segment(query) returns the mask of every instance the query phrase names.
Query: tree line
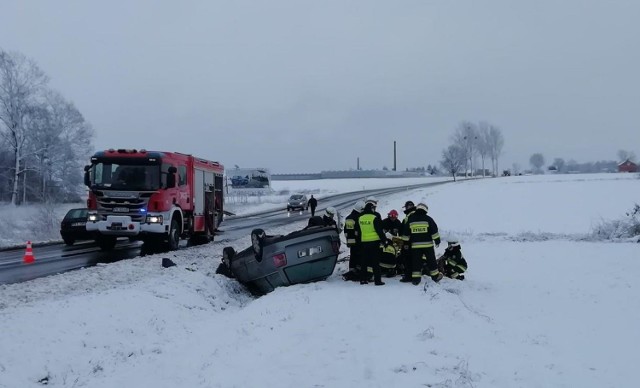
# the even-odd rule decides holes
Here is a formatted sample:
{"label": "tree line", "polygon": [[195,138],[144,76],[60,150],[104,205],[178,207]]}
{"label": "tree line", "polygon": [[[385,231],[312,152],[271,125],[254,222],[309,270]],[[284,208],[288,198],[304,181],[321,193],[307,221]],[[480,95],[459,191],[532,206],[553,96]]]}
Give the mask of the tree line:
{"label": "tree line", "polygon": [[[482,176],[488,175],[499,176],[499,159],[502,154],[504,145],[504,137],[500,128],[492,124],[485,122],[474,123],[469,121],[463,121],[455,130],[451,137],[451,144],[442,151],[442,157],[440,164],[444,170],[454,178],[464,172],[465,175],[469,174],[473,176],[479,171]],[[480,166],[473,165],[479,157],[481,164]],[[487,168],[489,162],[491,167]]]}
{"label": "tree line", "polygon": [[8,201],[14,205],[27,202],[62,201],[78,201],[81,195],[82,169],[93,149],[94,130],[73,103],[67,100],[57,91],[48,86],[49,78],[33,60],[18,52],[7,52],[0,48],[0,201]]}

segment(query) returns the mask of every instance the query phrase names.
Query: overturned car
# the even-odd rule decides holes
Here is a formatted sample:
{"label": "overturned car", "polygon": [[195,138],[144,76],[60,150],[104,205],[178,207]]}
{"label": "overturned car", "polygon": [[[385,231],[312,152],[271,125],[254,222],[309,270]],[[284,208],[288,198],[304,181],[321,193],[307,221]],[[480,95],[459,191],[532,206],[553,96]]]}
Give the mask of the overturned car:
{"label": "overturned car", "polygon": [[257,294],[265,294],[273,291],[276,287],[324,280],[332,274],[335,268],[339,252],[340,241],[336,227],[312,226],[286,235],[268,235],[261,229],[254,229],[251,234],[252,246],[237,253],[232,247],[224,247],[223,252],[223,266],[227,266],[231,276],[247,286],[253,292]]}

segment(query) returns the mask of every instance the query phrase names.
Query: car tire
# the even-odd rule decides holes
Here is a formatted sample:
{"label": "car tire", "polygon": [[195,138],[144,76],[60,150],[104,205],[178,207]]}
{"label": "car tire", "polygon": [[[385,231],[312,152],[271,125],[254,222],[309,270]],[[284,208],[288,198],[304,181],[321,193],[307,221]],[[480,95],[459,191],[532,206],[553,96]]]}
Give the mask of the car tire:
{"label": "car tire", "polygon": [[251,234],[251,238],[252,248],[254,252],[257,261],[261,261],[262,257],[265,234],[264,230],[259,228],[252,230]]}
{"label": "car tire", "polygon": [[75,239],[70,237],[63,237],[63,240],[66,245],[71,246],[75,243]]}

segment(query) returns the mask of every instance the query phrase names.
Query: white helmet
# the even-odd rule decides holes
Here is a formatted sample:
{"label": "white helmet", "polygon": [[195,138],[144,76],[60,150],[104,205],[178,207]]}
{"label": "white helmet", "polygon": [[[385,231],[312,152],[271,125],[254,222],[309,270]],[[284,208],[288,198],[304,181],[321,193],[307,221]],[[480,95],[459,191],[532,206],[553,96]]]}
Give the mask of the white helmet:
{"label": "white helmet", "polygon": [[369,196],[365,199],[365,203],[370,202],[371,202],[377,205],[378,201],[376,197],[374,196]]}
{"label": "white helmet", "polygon": [[416,210],[420,210],[418,209],[424,210],[427,214],[428,212],[428,207],[427,205],[423,203],[420,203],[416,205]]}
{"label": "white helmet", "polygon": [[358,212],[362,212],[364,209],[365,205],[365,201],[363,200],[359,200],[355,203],[354,208],[354,210]]}
{"label": "white helmet", "polygon": [[333,217],[336,213],[337,212],[336,209],[334,207],[330,206],[331,207],[326,208],[325,213],[328,215],[326,216]]}

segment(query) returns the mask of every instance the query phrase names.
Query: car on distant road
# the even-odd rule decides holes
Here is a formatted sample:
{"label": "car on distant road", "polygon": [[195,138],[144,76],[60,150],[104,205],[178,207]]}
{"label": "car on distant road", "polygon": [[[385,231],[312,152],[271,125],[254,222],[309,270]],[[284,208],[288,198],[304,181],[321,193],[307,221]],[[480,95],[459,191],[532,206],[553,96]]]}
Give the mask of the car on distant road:
{"label": "car on distant road", "polygon": [[233,277],[245,285],[255,294],[265,294],[271,292],[277,287],[324,280],[332,274],[335,268],[339,254],[340,240],[337,230],[333,227],[327,227],[320,225],[310,227],[284,235],[267,236],[263,229],[254,229],[251,234],[252,245],[242,251],[237,252],[231,247],[224,247],[223,252],[223,262],[227,262]]}
{"label": "car on distant road", "polygon": [[66,245],[72,245],[79,240],[91,240],[95,238],[94,233],[86,231],[86,225],[88,214],[88,208],[75,208],[69,210],[61,222],[60,231],[61,236]]}
{"label": "car on distant road", "polygon": [[287,202],[287,211],[303,210],[307,210],[308,208],[308,199],[306,195],[304,194],[295,194],[291,195]]}

